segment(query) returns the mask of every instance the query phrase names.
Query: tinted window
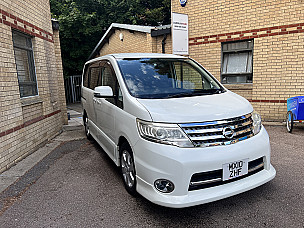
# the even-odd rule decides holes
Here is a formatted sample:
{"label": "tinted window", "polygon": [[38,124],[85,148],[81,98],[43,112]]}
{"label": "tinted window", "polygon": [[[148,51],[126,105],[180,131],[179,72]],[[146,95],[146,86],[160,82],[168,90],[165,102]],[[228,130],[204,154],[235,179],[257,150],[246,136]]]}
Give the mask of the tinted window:
{"label": "tinted window", "polygon": [[113,72],[111,67],[107,64],[105,64],[102,69],[102,85],[105,86],[109,86],[111,87],[114,92],[115,90],[115,86],[117,79],[116,81],[116,76]]}
{"label": "tinted window", "polygon": [[99,77],[100,69],[97,65],[96,67],[90,67],[89,72],[90,70],[89,75],[89,88],[93,90],[98,86],[98,81]]}
{"label": "tinted window", "polygon": [[87,64],[85,67],[83,79],[83,86],[85,87],[89,87],[89,69]]}
{"label": "tinted window", "polygon": [[101,66],[100,68],[101,72],[99,80],[98,85],[103,86],[109,86],[112,88],[114,96],[114,98],[107,98],[107,101],[111,102],[112,104],[116,105],[121,108],[123,108],[123,99],[119,85],[117,79],[116,75],[110,63],[111,62],[103,61],[102,62],[100,65]]}

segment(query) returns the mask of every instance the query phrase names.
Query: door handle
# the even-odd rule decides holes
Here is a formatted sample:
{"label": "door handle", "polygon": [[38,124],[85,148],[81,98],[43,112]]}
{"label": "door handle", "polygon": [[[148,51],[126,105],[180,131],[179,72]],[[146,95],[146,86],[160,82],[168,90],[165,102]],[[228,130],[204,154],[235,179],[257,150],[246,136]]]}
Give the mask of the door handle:
{"label": "door handle", "polygon": [[93,98],[93,102],[97,104],[101,104],[101,101],[99,99],[95,98]]}

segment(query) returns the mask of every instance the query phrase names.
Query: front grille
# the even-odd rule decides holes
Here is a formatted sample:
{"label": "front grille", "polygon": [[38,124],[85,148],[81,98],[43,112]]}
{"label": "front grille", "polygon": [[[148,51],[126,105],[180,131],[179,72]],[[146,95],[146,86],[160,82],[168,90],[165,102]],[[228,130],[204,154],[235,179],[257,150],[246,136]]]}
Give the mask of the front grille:
{"label": "front grille", "polygon": [[196,147],[206,146],[205,147],[224,145],[229,145],[249,138],[253,136],[253,123],[251,114],[247,114],[239,117],[228,119],[216,121],[197,123],[188,123],[179,125],[189,137],[192,141]]}
{"label": "front grille", "polygon": [[260,158],[252,161],[248,163],[248,174],[235,178],[230,180],[224,181],[222,179],[223,170],[221,169],[207,172],[197,173],[192,176],[189,187],[189,191],[197,190],[212,187],[217,186],[235,181],[236,181],[254,174],[264,169],[264,161],[263,157]]}

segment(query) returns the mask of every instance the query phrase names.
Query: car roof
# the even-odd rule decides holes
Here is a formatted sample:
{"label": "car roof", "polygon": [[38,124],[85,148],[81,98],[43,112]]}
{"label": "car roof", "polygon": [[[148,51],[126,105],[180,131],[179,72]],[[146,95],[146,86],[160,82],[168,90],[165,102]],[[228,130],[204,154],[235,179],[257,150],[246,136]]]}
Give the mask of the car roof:
{"label": "car roof", "polygon": [[114,54],[110,54],[98,57],[90,60],[85,63],[87,64],[100,60],[106,59],[110,57],[117,59],[123,59],[127,58],[129,59],[148,58],[168,58],[185,59],[188,57],[176,55],[170,54],[152,53],[118,53]]}
{"label": "car roof", "polygon": [[121,53],[117,54],[112,54],[110,55],[117,59],[130,58],[185,58],[187,57],[176,55],[170,54],[152,53]]}

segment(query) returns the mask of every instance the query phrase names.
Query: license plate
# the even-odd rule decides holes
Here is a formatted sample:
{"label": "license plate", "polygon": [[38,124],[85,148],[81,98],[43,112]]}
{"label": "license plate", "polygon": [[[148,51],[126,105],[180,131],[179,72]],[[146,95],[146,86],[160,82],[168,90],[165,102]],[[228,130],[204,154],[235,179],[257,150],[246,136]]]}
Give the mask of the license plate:
{"label": "license plate", "polygon": [[224,181],[239,177],[248,173],[248,160],[250,159],[244,159],[242,160],[229,163],[223,164],[223,175],[222,180]]}

